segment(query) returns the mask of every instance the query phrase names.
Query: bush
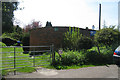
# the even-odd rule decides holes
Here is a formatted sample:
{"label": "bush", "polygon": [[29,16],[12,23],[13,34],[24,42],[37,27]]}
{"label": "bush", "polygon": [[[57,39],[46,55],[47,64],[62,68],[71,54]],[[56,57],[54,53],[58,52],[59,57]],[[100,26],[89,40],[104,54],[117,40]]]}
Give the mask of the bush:
{"label": "bush", "polygon": [[[72,29],[70,26],[68,33],[67,31],[64,36],[63,47],[65,49],[73,50],[77,50],[78,48],[78,41],[82,35],[83,34],[79,34],[79,28],[77,29],[78,28],[73,29],[75,28]],[[77,32],[77,30],[78,30],[78,31]]]}
{"label": "bush", "polygon": [[97,47],[92,47],[91,49],[85,50],[87,51],[82,50],[79,52],[80,51],[75,51],[71,50],[70,52],[70,50],[64,51],[63,52],[61,56],[61,59],[57,52],[56,51],[55,61],[53,65],[56,69],[67,69],[69,65],[70,66],[77,65],[75,66],[89,65],[100,65],[113,64],[113,52],[111,48],[111,47],[106,48],[104,45],[104,47],[100,47],[101,52],[100,55],[97,51]]}
{"label": "bush", "polygon": [[11,33],[3,33],[1,37],[4,38],[11,38],[9,39],[17,40],[21,41],[22,39],[22,34],[16,33],[18,32],[15,32]]}
{"label": "bush", "polygon": [[92,64],[96,65],[105,64],[112,64],[113,62],[113,52],[111,48],[102,48],[101,51],[100,55],[97,51],[89,50],[87,51],[86,56],[86,57],[88,60],[87,64]]}
{"label": "bush", "polygon": [[65,52],[63,50],[63,54],[61,56],[61,60],[60,60],[58,55],[56,56],[56,60],[55,65],[68,65],[66,66],[73,65],[80,65],[85,64],[86,60],[85,55],[81,52],[71,50],[73,51],[71,51],[69,50]]}
{"label": "bush", "polygon": [[88,38],[90,37],[83,36],[79,39],[78,44],[78,48],[81,49],[86,49],[84,50],[89,49],[93,47],[93,43],[92,39]]}
{"label": "bush", "polygon": [[67,49],[71,50],[75,50],[88,49],[92,47],[93,46],[93,42],[92,39],[88,38],[90,37],[84,36],[83,35],[79,33],[79,27],[78,29],[76,28],[74,29],[73,27],[72,32],[70,27],[69,30],[69,31],[65,33],[64,38],[63,46],[64,50]]}
{"label": "bush", "polygon": [[[23,37],[22,38],[22,42],[23,46],[29,46],[30,44],[30,37],[29,33],[24,33]],[[25,54],[29,53],[28,50],[29,52],[29,48],[23,48]]]}
{"label": "bush", "polygon": [[16,32],[10,34],[12,38],[13,38],[20,41],[22,40],[22,34],[20,34]]}
{"label": "bush", "polygon": [[22,40],[23,46],[29,46],[30,44],[29,45],[30,37],[29,33],[24,33],[24,36],[23,34]]}

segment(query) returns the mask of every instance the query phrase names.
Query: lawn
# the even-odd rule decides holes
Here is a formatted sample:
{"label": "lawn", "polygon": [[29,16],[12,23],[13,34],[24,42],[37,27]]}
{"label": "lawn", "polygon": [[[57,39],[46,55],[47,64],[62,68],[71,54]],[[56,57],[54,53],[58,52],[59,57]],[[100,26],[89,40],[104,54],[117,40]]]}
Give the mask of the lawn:
{"label": "lawn", "polygon": [[[1,53],[2,51],[2,59],[1,57],[2,61],[1,59],[2,63],[2,66],[0,66],[1,70],[2,69],[14,68],[14,59],[16,63],[15,66],[16,68],[25,67],[34,67],[45,66],[50,65],[51,62],[50,53],[44,53],[41,55],[33,57],[34,56],[30,57],[29,54],[23,54],[23,49],[21,47],[17,47],[16,49],[15,47],[15,60],[14,57],[14,48],[2,48],[2,50],[0,50]],[[1,46],[5,46],[5,44],[1,43],[0,44]],[[24,70],[19,69],[17,70],[22,72]],[[4,70],[3,72],[5,72]]]}

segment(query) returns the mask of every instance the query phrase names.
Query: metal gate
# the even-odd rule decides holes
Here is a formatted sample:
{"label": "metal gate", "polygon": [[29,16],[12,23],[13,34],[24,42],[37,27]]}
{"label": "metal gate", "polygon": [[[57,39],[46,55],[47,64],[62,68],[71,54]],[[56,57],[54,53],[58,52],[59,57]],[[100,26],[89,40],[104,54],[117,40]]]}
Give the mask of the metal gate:
{"label": "metal gate", "polygon": [[34,67],[41,66],[50,65],[51,63],[54,59],[54,49],[53,47],[55,46],[51,45],[49,46],[10,46],[0,47],[0,49],[2,49],[2,51],[0,53],[1,55],[2,53],[2,60],[0,60],[1,63],[0,64],[1,65],[0,67],[2,70],[9,69],[13,69],[25,67]]}

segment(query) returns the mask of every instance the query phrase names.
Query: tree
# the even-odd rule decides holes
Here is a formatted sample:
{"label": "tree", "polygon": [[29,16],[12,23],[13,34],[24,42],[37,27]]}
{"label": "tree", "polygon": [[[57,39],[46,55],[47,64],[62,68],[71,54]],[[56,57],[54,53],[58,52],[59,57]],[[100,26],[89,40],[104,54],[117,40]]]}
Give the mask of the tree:
{"label": "tree", "polygon": [[24,28],[24,32],[30,32],[28,31],[35,28],[39,28],[43,26],[42,25],[41,21],[35,21],[33,20],[31,24],[26,25]]}
{"label": "tree", "polygon": [[14,30],[12,31],[19,33],[17,34],[22,34],[22,29],[23,28],[19,27],[19,25],[15,26],[14,25]]}
{"label": "tree", "polygon": [[17,2],[2,2],[2,33],[7,32],[12,32],[13,30],[13,21],[14,13],[13,12],[19,8],[17,7],[19,3]]}
{"label": "tree", "polygon": [[114,44],[118,44],[119,46],[118,42],[120,41],[120,32],[117,32],[119,31],[112,29],[114,28],[103,28],[105,29],[101,29],[99,32],[98,30],[96,34],[95,35],[95,40],[98,44],[102,45],[100,44],[107,46],[105,47],[109,46],[110,47],[114,45]]}

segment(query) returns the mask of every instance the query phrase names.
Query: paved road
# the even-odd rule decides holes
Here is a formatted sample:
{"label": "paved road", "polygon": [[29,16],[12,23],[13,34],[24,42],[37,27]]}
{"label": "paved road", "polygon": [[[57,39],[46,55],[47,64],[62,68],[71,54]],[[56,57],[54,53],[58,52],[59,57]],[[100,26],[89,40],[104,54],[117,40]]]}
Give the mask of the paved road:
{"label": "paved road", "polygon": [[115,65],[110,65],[108,66],[103,66],[91,67],[76,69],[62,70],[56,70],[50,69],[40,68],[36,71],[38,72],[28,73],[30,74],[24,74],[10,75],[6,76],[6,78],[118,78],[118,67]]}

